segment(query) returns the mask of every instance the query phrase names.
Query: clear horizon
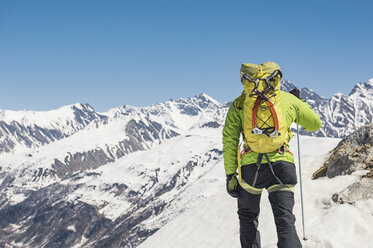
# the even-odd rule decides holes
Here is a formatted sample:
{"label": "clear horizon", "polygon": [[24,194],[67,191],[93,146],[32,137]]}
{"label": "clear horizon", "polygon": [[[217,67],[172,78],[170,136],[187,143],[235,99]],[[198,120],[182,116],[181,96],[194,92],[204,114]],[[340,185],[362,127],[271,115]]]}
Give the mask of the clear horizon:
{"label": "clear horizon", "polygon": [[348,95],[356,83],[364,83],[373,77],[372,56],[373,32],[369,31],[373,25],[371,14],[373,3],[366,1],[351,3],[347,1],[317,1],[307,2],[291,1],[252,3],[243,0],[231,1],[195,1],[179,2],[160,0],[156,2],[148,0],[141,1],[115,0],[109,2],[95,1],[28,1],[1,1],[0,6],[0,80],[1,84],[0,99],[0,109],[19,110],[49,110],[76,103],[88,103],[100,113],[121,105],[145,106],[177,98],[192,97],[199,93],[205,93],[221,103],[229,102],[239,95],[242,89],[239,79],[240,63],[262,63],[266,61],[274,61],[282,67],[285,78],[300,88],[308,87],[320,95],[329,98],[337,92]]}

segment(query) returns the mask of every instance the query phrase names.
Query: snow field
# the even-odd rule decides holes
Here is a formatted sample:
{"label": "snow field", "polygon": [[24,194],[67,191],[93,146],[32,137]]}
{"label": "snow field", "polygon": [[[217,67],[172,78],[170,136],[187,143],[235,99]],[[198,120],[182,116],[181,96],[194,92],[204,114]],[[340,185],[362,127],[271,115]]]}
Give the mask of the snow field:
{"label": "snow field", "polygon": [[[168,140],[148,151],[140,151],[132,153],[111,163],[89,172],[95,172],[101,175],[90,177],[86,176],[76,181],[65,180],[64,183],[84,184],[84,187],[76,190],[69,196],[69,200],[77,200],[98,206],[106,205],[100,211],[107,217],[113,220],[125,213],[131,205],[126,198],[115,196],[112,192],[101,190],[107,185],[120,184],[124,183],[132,190],[143,193],[142,198],[152,197],[156,189],[161,186],[170,182],[172,177],[190,161],[200,158],[201,161],[206,161],[204,157],[206,152],[212,149],[220,146],[220,140],[209,136],[194,135],[180,136]],[[158,197],[157,200],[162,200],[166,202],[173,202],[164,215],[176,215],[171,212],[179,213],[186,206],[197,199],[201,199],[207,195],[211,195],[211,186],[204,189],[194,187],[193,182],[201,180],[202,184],[211,184],[217,178],[212,175],[202,179],[199,177],[212,169],[220,161],[211,159],[204,167],[198,166],[193,169],[193,172],[188,179],[188,185],[191,185],[190,189],[173,190]],[[166,217],[162,215],[142,224],[151,226],[159,220]],[[147,183],[152,181],[151,177],[156,177],[157,181],[155,185]],[[212,186],[212,192],[216,194],[216,190]]]}
{"label": "snow field", "polygon": [[[353,248],[370,247],[373,243],[373,223],[372,218],[373,210],[373,199],[360,201],[355,205],[344,204],[342,205],[334,203],[331,199],[332,195],[342,190],[352,183],[358,181],[359,173],[347,176],[339,176],[333,179],[323,178],[316,180],[311,180],[312,173],[320,167],[326,158],[330,150],[336,146],[340,139],[307,137],[302,136],[301,139],[303,191],[304,195],[305,221],[305,230],[308,241],[302,241],[304,248]],[[175,218],[139,246],[139,248],[171,248],[175,247],[182,248],[223,248],[240,247],[239,240],[238,221],[236,201],[225,192],[225,177],[221,175],[214,185],[208,185],[216,188],[217,193],[208,197],[196,205],[188,209],[182,214]],[[261,200],[261,211],[259,219],[259,229],[261,233],[262,247],[275,248],[277,241],[276,231],[272,213],[268,199],[268,193],[264,190]],[[296,225],[298,235],[302,240],[302,226],[299,184],[296,188],[294,212],[297,218]],[[296,136],[291,143],[291,149],[297,157]],[[216,177],[223,169],[221,163],[214,168]]]}

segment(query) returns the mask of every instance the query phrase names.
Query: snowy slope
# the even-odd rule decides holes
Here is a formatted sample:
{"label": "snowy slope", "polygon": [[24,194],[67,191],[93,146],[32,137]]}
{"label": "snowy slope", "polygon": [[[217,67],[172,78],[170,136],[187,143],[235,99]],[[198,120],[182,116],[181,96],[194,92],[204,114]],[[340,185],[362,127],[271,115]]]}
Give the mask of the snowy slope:
{"label": "snowy slope", "polygon": [[[340,205],[332,202],[332,195],[358,180],[358,175],[336,177],[335,179],[310,180],[312,173],[321,166],[329,150],[335,147],[340,139],[301,137],[302,153],[303,182],[306,228],[306,235],[309,241],[302,241],[304,246],[311,248],[317,247],[324,248],[351,248],[370,247],[373,242],[373,224],[372,219],[373,199],[358,202],[356,205]],[[202,248],[214,247],[219,248],[239,247],[239,241],[238,220],[235,199],[229,197],[225,191],[224,181],[222,179],[214,185],[220,190],[217,194],[213,195],[202,201],[198,205],[188,208],[185,212],[174,219],[139,246],[139,248],[166,248],[170,247],[187,248],[197,247]],[[259,224],[262,240],[262,247],[275,248],[277,240],[274,222],[266,191],[262,196]],[[296,224],[299,236],[302,237],[302,233],[300,203],[299,188],[296,188],[296,197],[295,213],[297,220]],[[294,139],[292,145],[294,151],[296,152]],[[222,170],[222,167],[215,167],[214,170]]]}
{"label": "snowy slope", "polygon": [[[41,232],[35,236],[50,245],[59,243],[52,238],[64,229],[71,226],[84,225],[79,221],[75,220],[78,216],[74,217],[77,213],[69,215],[74,219],[59,218],[57,213],[65,215],[67,205],[79,206],[87,204],[96,208],[94,216],[111,228],[107,231],[102,230],[90,239],[77,239],[71,243],[77,247],[92,247],[110,243],[110,247],[121,243],[124,235],[133,245],[147,237],[149,232],[153,232],[184,210],[185,206],[193,204],[210,195],[216,193],[216,188],[209,186],[214,184],[219,177],[211,176],[201,177],[221,162],[220,137],[216,133],[221,133],[221,129],[204,128],[191,131],[186,135],[176,137],[168,140],[149,151],[138,151],[99,168],[75,174],[57,184],[44,181],[43,189],[55,193],[52,198],[51,193],[34,196],[35,194],[27,189],[35,190],[40,182],[28,180],[27,176],[16,178],[8,188],[2,190],[9,199],[8,206],[4,207],[0,212],[4,222],[12,223],[27,219],[23,224],[22,232],[16,228],[12,227],[12,235],[8,234],[9,240],[27,234],[22,240],[21,246],[34,246],[39,243],[34,243],[35,237],[31,232],[35,224],[34,219],[40,215],[44,215],[47,210],[53,209],[52,221],[44,224],[44,219],[40,219],[40,225],[45,224],[53,226],[58,225],[62,230],[58,229],[58,233],[53,233],[51,238],[46,238]],[[21,217],[17,216],[5,217],[7,213],[16,212],[21,213]],[[197,181],[207,186],[201,189],[193,185]],[[3,233],[0,229],[0,241],[5,238]],[[87,236],[84,230],[80,230],[79,235]],[[109,236],[114,242],[108,239],[108,232],[117,234]],[[28,213],[31,206],[36,212]],[[145,233],[139,235],[139,230]]]}

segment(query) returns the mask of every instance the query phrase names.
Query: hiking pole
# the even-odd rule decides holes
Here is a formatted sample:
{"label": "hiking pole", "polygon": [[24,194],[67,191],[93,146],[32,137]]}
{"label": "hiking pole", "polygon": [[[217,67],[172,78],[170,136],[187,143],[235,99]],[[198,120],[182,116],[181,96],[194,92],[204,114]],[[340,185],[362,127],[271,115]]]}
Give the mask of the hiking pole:
{"label": "hiking pole", "polygon": [[298,156],[299,172],[300,186],[301,204],[302,218],[303,236],[303,240],[306,241],[307,239],[305,235],[305,228],[304,215],[303,198],[302,180],[301,163],[300,147],[299,130],[299,126],[297,123],[297,138],[298,152]]}

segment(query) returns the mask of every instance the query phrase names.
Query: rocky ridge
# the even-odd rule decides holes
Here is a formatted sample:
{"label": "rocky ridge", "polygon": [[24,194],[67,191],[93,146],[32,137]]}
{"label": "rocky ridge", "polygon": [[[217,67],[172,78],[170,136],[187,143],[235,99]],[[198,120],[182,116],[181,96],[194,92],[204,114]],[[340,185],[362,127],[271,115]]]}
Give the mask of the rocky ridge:
{"label": "rocky ridge", "polygon": [[357,172],[361,174],[359,182],[354,183],[339,193],[337,193],[333,196],[333,200],[340,203],[354,203],[359,200],[373,198],[373,124],[371,124],[360,128],[356,131],[347,136],[331,151],[331,155],[325,162],[323,166],[313,174],[313,179],[327,176],[329,178],[333,178],[337,176],[350,175]]}

